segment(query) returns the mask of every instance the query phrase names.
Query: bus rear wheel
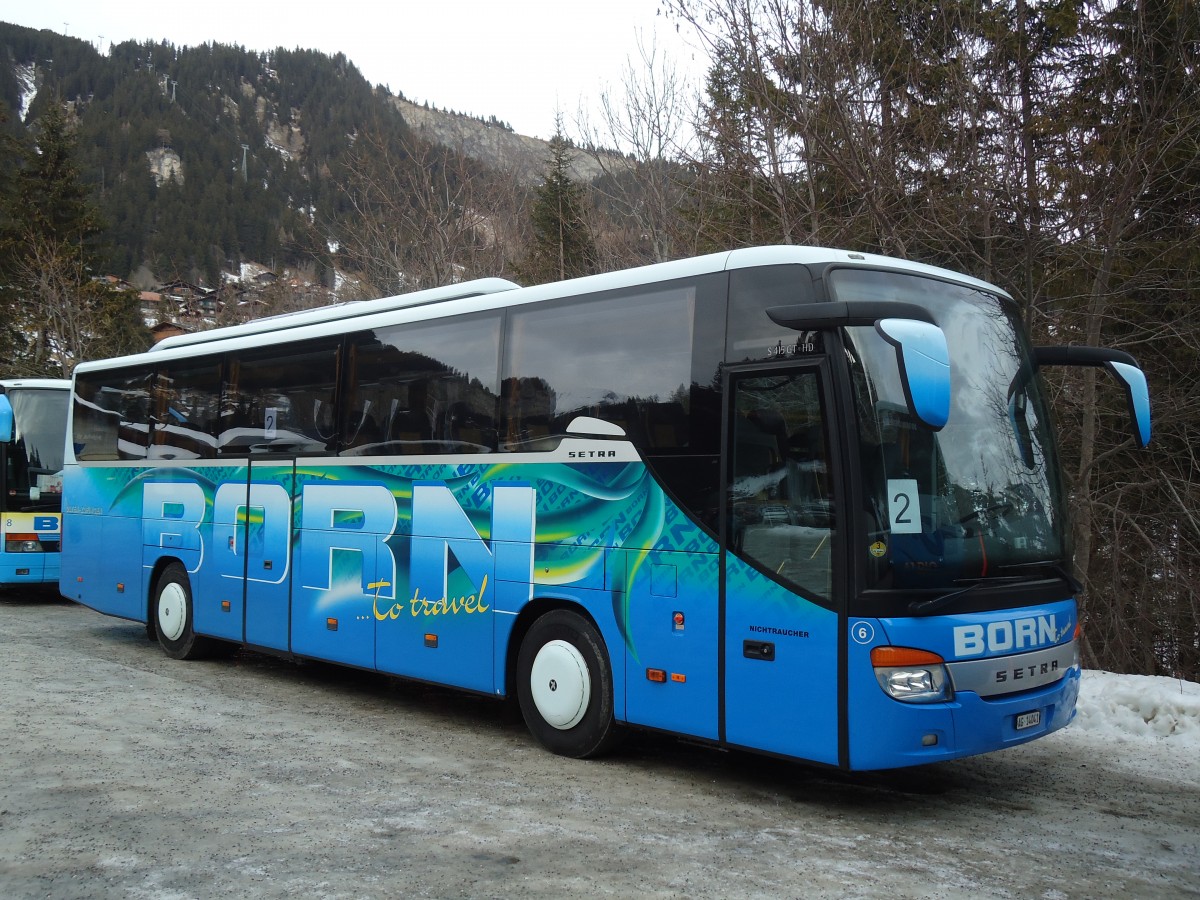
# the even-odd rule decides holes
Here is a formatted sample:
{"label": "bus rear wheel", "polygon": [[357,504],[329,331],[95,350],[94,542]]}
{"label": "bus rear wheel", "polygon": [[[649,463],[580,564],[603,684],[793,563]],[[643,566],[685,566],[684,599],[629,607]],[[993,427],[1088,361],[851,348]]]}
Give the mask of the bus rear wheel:
{"label": "bus rear wheel", "polygon": [[211,654],[214,642],[195,634],[193,627],[193,605],[189,579],[183,566],[176,562],[166,565],[155,584],[153,610],[155,629],[160,646],[170,658],[185,660],[202,658]]}
{"label": "bus rear wheel", "polygon": [[522,642],[518,656],[518,699],[525,722],[539,743],[556,754],[576,758],[597,756],[612,748],[619,734],[613,713],[613,689],[610,663],[602,637],[592,623],[582,616],[569,610],[554,610],[536,620]]}

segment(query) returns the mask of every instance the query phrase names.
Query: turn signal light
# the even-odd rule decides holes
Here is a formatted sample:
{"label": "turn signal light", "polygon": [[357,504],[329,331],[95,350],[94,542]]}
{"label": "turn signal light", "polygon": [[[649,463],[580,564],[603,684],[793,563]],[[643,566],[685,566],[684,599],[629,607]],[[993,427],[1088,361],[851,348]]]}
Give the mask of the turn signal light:
{"label": "turn signal light", "polygon": [[660,683],[665,683],[667,679],[667,674],[665,670],[660,669],[648,668],[646,671],[646,676],[651,682]]}
{"label": "turn signal light", "polygon": [[900,647],[884,646],[871,649],[871,661],[873,666],[878,667],[884,666],[888,667],[907,666],[939,665],[944,662],[943,658],[938,654],[923,650]]}

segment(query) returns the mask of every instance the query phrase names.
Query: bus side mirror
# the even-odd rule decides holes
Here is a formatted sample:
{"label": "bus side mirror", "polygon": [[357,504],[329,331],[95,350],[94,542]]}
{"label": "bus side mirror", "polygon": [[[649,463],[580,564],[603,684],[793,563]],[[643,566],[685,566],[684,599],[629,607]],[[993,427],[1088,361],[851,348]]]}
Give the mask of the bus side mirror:
{"label": "bus side mirror", "polygon": [[898,366],[907,403],[913,414],[931,429],[938,430],[945,426],[949,418],[951,389],[948,344],[944,333],[938,325],[913,319],[889,318],[875,322],[876,331],[896,349]]}
{"label": "bus side mirror", "polygon": [[0,394],[0,443],[6,443],[12,440],[13,436],[14,422],[14,418],[13,409],[7,396]]}
{"label": "bus side mirror", "polygon": [[796,330],[814,330],[873,325],[879,334],[896,349],[898,367],[909,412],[929,428],[937,431],[946,425],[949,415],[951,394],[948,344],[944,332],[937,326],[928,310],[915,304],[889,301],[850,300],[775,307],[766,310],[768,317],[777,324]]}
{"label": "bus side mirror", "polygon": [[1130,411],[1131,435],[1140,448],[1147,448],[1151,438],[1151,417],[1148,384],[1144,373],[1133,356],[1125,352],[1103,348],[1072,346],[1045,346],[1034,348],[1034,358],[1039,367],[1044,365],[1101,366],[1116,378],[1123,388]]}
{"label": "bus side mirror", "polygon": [[1130,411],[1131,433],[1142,450],[1149,445],[1151,437],[1151,418],[1148,385],[1145,374],[1138,366],[1112,360],[1105,366],[1121,383],[1125,392]]}

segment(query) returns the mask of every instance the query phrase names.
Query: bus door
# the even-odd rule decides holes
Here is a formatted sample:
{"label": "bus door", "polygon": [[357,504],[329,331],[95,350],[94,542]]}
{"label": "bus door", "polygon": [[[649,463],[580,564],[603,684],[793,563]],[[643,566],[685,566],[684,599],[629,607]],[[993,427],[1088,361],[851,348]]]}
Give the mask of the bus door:
{"label": "bus door", "polygon": [[249,460],[246,483],[227,482],[221,486],[214,512],[214,539],[227,562],[221,570],[221,596],[230,596],[233,607],[244,610],[244,634],[240,622],[237,635],[250,645],[287,651],[289,647],[289,601],[291,574],[292,499],[294,488],[294,462],[275,460]]}
{"label": "bus door", "polygon": [[839,618],[834,600],[839,542],[834,472],[831,463],[830,385],[827,364],[817,362],[759,367],[727,373],[726,488],[724,495],[724,636],[723,735],[726,742],[833,764],[838,763]]}
{"label": "bus door", "polygon": [[386,485],[359,482],[352,474],[356,469],[330,467],[328,459],[298,463],[295,479],[296,511],[294,517],[295,536],[291,588],[291,649],[294,654],[371,669],[376,667],[376,628],[381,616],[390,617],[395,610],[396,564],[386,541],[393,534],[397,520],[396,500]]}

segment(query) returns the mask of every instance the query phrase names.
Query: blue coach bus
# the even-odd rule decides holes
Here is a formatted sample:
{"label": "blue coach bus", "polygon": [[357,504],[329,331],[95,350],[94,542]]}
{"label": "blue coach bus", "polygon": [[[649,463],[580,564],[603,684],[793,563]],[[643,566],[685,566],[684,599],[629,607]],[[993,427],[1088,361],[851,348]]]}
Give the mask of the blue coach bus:
{"label": "blue coach bus", "polygon": [[1137,443],[1150,440],[1146,379],[1129,355],[1093,348],[1031,348],[1011,298],[994,286],[948,271],[885,257],[817,248],[757,247],[524,289],[496,278],[169,338],[148,353],[77,366],[66,470],[62,593],[102,612],[145,623],[169,656],[184,659],[235,646],[338,663],[517,700],[532,734],[550,751],[579,758],[603,752],[629,726],[853,770],[906,766],[986,752],[1042,736],[1072,720],[1079,681],[1078,632],[1062,483],[1038,368],[1050,364],[1104,365],[1129,397]]}
{"label": "blue coach bus", "polygon": [[59,579],[63,447],[70,402],[70,382],[65,379],[0,379],[0,538],[4,546],[0,554],[0,588],[48,585],[56,590]]}

